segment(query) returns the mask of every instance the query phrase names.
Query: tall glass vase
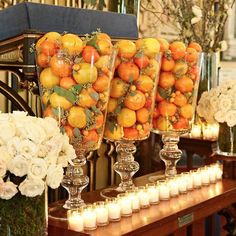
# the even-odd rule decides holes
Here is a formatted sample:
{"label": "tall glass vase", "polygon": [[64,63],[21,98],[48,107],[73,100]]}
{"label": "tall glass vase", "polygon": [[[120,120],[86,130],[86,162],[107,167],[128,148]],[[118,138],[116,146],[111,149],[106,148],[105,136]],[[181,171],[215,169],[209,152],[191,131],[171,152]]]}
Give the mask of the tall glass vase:
{"label": "tall glass vase", "polygon": [[44,116],[51,116],[57,120],[62,132],[67,134],[76,152],[77,157],[70,165],[67,169],[62,182],[62,186],[68,191],[69,197],[64,206],[66,209],[74,209],[85,204],[81,196],[81,192],[89,184],[89,178],[83,174],[83,168],[86,163],[86,155],[91,151],[96,150],[100,147],[104,130],[110,86],[110,82],[113,75],[116,52],[113,48],[110,37],[107,34],[99,32],[82,40],[79,36],[72,34],[61,35],[54,32],[45,34],[38,42],[36,46],[37,52],[37,57],[40,91],[41,98],[44,112]]}
{"label": "tall glass vase", "polygon": [[191,125],[194,118],[199,82],[199,74],[201,69],[202,55],[195,50],[191,48],[187,50],[184,44],[180,42],[173,42],[170,46],[170,52],[164,54],[156,96],[156,104],[153,117],[153,132],[162,135],[162,140],[164,144],[163,148],[160,152],[160,158],[165,162],[165,176],[173,176],[177,174],[176,165],[179,160],[180,160],[182,152],[178,148],[179,136],[188,133],[191,129]]}
{"label": "tall glass vase", "polygon": [[[159,52],[160,46],[156,39],[148,38],[150,39],[140,39],[135,42],[128,40],[121,40],[117,42],[118,54],[116,68],[114,76],[111,82],[110,98],[108,104],[108,111],[104,135],[104,138],[115,143],[117,154],[117,161],[114,166],[114,170],[121,176],[121,182],[115,190],[119,192],[132,188],[134,185],[132,179],[133,175],[139,170],[139,164],[134,159],[133,155],[136,151],[135,141],[140,141],[148,138],[152,127],[151,123],[153,112],[156,87],[159,73],[161,55]],[[101,193],[104,197],[109,191],[105,190]]]}

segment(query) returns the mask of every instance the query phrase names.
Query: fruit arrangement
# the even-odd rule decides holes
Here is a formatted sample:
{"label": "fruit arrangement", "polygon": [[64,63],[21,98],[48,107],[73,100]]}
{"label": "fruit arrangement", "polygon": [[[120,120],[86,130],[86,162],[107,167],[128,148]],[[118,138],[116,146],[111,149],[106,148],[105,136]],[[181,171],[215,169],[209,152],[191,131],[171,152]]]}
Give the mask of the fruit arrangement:
{"label": "fruit arrangement", "polygon": [[62,132],[66,132],[70,139],[72,144],[81,144],[88,150],[94,150],[98,148],[102,139],[103,135],[106,113],[106,109],[109,96],[110,81],[113,74],[113,66],[115,59],[113,48],[110,37],[106,34],[99,32],[82,39],[78,36],[74,34],[67,34],[61,35],[55,32],[49,32],[39,39],[36,45],[39,80],[41,97],[44,110],[44,116],[51,116],[58,120]]}
{"label": "fruit arrangement", "polygon": [[117,49],[118,53],[115,63],[115,70],[114,77],[111,82],[111,88],[107,111],[107,116],[104,137],[111,140],[141,140],[147,138],[150,134],[153,109],[154,107],[155,91],[160,67],[158,59],[160,59],[160,44],[155,38],[146,38],[144,39],[139,39],[135,42],[128,40],[120,40],[114,45]]}
{"label": "fruit arrangement", "polygon": [[[176,131],[181,132],[189,129],[194,113],[194,107],[196,104],[196,95],[194,92],[198,86],[199,80],[199,55],[202,50],[200,45],[194,42],[189,44],[187,47],[183,42],[175,41],[169,44],[166,40],[163,45],[163,56],[161,65],[161,69],[158,86],[157,88],[156,99],[153,117],[153,127],[157,132],[162,131]],[[163,44],[163,41],[159,43]]]}

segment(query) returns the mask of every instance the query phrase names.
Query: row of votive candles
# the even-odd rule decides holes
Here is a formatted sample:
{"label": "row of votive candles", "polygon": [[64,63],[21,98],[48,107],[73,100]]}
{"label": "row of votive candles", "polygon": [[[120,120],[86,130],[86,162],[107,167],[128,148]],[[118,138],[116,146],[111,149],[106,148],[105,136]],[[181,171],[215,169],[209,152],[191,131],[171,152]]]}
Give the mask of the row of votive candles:
{"label": "row of votive candles", "polygon": [[126,191],[125,193],[118,194],[117,198],[108,199],[104,202],[100,201],[75,210],[68,210],[68,223],[69,229],[79,232],[86,230],[95,230],[99,226],[104,226],[109,224],[109,222],[120,221],[121,217],[128,217],[142,209],[147,208],[160,202],[158,201],[164,201],[168,200],[172,197],[176,197],[181,194],[184,194],[194,189],[198,189],[203,186],[207,186],[214,183],[217,181],[222,179],[222,165],[217,163],[194,170],[189,172],[185,172],[165,180],[161,180],[154,183],[150,183],[145,186],[135,188],[135,189]]}
{"label": "row of votive candles", "polygon": [[192,138],[201,138],[201,137],[206,140],[217,140],[218,138],[219,128],[219,124],[213,123],[215,124],[196,124],[192,125],[191,134],[190,134]]}

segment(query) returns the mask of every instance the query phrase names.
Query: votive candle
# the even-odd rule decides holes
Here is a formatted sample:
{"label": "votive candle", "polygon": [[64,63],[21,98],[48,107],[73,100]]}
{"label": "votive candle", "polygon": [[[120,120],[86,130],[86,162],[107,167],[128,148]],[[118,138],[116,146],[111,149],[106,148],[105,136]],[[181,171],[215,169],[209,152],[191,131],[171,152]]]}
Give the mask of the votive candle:
{"label": "votive candle", "polygon": [[158,204],[159,202],[159,190],[157,186],[158,185],[154,183],[150,183],[146,185],[148,196],[149,194],[149,203],[152,204]]}
{"label": "votive candle", "polygon": [[193,181],[193,186],[195,189],[200,188],[201,188],[202,183],[201,180],[201,175],[200,171],[194,170],[196,171],[190,171]]}
{"label": "votive candle", "polygon": [[147,190],[146,188],[142,186],[143,187],[139,187],[138,190],[138,194],[140,203],[140,207],[143,208],[148,208],[150,205],[149,199],[149,195]]}
{"label": "votive candle", "polygon": [[159,194],[160,200],[169,200],[170,198],[170,191],[168,183],[166,180],[160,180],[159,183]]}
{"label": "votive candle", "polygon": [[175,197],[179,195],[179,190],[178,183],[176,177],[172,177],[174,178],[169,178],[168,183],[170,192],[170,196],[173,197]]}
{"label": "votive candle", "polygon": [[120,221],[121,217],[121,209],[120,204],[119,204],[117,199],[109,199],[107,200],[106,201],[106,202],[108,210],[109,221]]}
{"label": "votive candle", "polygon": [[132,215],[132,205],[131,200],[128,195],[127,193],[120,193],[122,194],[118,194],[117,198],[120,205],[121,212],[121,216],[127,217]]}
{"label": "votive candle", "polygon": [[84,228],[86,230],[95,230],[97,228],[97,224],[96,222],[97,220],[95,208],[94,206],[89,204],[85,207],[84,208],[83,212]]}
{"label": "votive candle", "polygon": [[132,211],[133,213],[141,211],[140,210],[140,202],[138,194],[138,190],[128,190],[127,193],[129,198],[130,198],[132,206]]}
{"label": "votive candle", "polygon": [[107,206],[106,206],[105,202],[101,201],[97,201],[99,202],[94,203],[96,215],[97,225],[100,226],[104,226],[108,224],[109,223],[108,210]]}
{"label": "votive candle", "polygon": [[69,210],[67,211],[68,227],[69,229],[77,232],[81,232],[84,231],[84,222],[82,212],[81,210]]}

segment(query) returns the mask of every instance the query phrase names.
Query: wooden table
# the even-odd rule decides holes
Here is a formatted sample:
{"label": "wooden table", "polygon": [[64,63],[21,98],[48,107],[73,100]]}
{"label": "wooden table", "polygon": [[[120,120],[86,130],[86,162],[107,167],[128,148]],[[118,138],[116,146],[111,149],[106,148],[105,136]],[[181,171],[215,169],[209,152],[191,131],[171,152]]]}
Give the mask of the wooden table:
{"label": "wooden table", "polygon": [[[205,218],[236,202],[236,181],[226,179],[209,186],[188,193],[172,199],[168,201],[163,201],[156,205],[132,215],[132,217],[122,218],[120,222],[112,223],[105,227],[99,227],[97,230],[84,233],[78,233],[67,230],[67,221],[60,221],[49,216],[49,236],[65,236],[84,235],[88,234],[93,235],[109,236],[122,235],[158,235],[173,235],[177,236],[192,235],[204,236],[204,223]],[[99,191],[93,191],[95,192],[85,193],[83,197],[87,203],[103,199],[99,196]],[[135,180],[135,185],[144,185],[148,180],[149,175],[140,177]],[[66,210],[61,209],[51,215],[57,216],[66,216]],[[49,210],[56,209],[62,202],[58,202],[51,205]],[[214,231],[210,230],[208,231],[207,236],[215,235]]]}

